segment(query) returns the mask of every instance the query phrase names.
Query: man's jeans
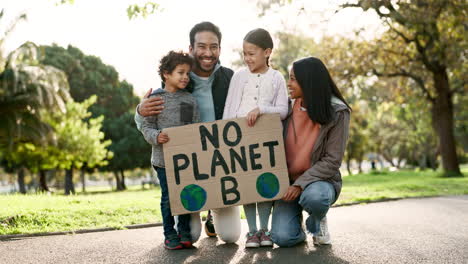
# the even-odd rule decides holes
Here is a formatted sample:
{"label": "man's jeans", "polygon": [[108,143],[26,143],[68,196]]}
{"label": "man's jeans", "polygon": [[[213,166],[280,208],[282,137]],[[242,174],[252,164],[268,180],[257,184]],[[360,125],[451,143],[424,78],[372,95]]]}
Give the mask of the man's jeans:
{"label": "man's jeans", "polygon": [[[163,168],[153,166],[157,172],[157,175],[160,183],[161,191],[161,202],[160,204],[163,221],[164,236],[167,238],[168,236],[174,234],[178,234],[174,227],[175,223],[174,218],[171,213],[166,175],[166,170]],[[186,214],[184,215],[179,215],[178,219],[177,230],[181,233],[190,233],[190,214]]]}
{"label": "man's jeans", "polygon": [[288,202],[281,200],[275,201],[273,210],[272,221],[272,229],[271,233],[273,242],[281,247],[290,247],[295,245],[304,241],[306,237],[305,233],[302,227],[302,211],[305,210],[309,215],[309,216],[306,222],[306,228],[311,233],[317,233],[320,229],[320,222],[326,215],[331,205],[335,200],[335,189],[331,183],[323,181],[318,181],[308,185],[302,193],[296,200]]}

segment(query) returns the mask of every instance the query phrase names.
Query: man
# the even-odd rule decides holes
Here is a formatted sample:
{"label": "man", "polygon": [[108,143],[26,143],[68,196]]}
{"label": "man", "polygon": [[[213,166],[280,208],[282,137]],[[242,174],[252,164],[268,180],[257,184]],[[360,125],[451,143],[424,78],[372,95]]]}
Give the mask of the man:
{"label": "man", "polygon": [[[231,69],[221,66],[219,62],[221,37],[222,37],[218,27],[210,22],[202,22],[194,26],[190,32],[190,42],[189,51],[195,60],[195,64],[190,75],[190,82],[186,89],[191,92],[197,101],[199,109],[201,122],[211,122],[222,118],[230,81],[234,72]],[[240,213],[239,209],[236,205],[235,207],[225,208],[212,210],[212,214],[209,212],[207,220],[205,224],[205,231],[208,236],[216,236],[216,230],[221,240],[227,243],[233,243],[237,241],[240,235]],[[139,130],[143,116],[158,115],[164,108],[164,103],[161,98],[155,97],[147,98],[152,93],[150,89],[138,107],[135,116],[135,121]],[[198,213],[191,215],[192,240],[196,241],[200,234],[200,219]]]}

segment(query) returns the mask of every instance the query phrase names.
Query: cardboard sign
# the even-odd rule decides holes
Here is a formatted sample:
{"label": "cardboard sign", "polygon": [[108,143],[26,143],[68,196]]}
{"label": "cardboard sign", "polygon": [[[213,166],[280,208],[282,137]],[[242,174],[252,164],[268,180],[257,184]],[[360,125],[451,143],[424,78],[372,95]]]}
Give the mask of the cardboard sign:
{"label": "cardboard sign", "polygon": [[254,127],[248,127],[246,119],[242,118],[195,124],[179,127],[164,129],[170,139],[163,147],[171,210],[173,215],[177,215],[263,201],[280,199],[288,187],[289,183],[282,133],[282,124],[278,114],[270,114],[259,117]]}

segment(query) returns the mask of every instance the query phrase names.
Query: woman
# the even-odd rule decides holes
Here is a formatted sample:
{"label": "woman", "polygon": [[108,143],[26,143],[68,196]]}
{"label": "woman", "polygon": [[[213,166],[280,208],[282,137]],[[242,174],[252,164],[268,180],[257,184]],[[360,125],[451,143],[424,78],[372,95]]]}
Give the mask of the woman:
{"label": "woman", "polygon": [[328,232],[326,216],[328,209],[337,199],[341,191],[342,181],[339,169],[342,161],[348,136],[350,113],[351,109],[337,88],[324,64],[317,58],[309,57],[294,62],[291,70],[288,85],[293,102],[293,106],[284,125],[286,154],[289,175],[291,184],[282,199],[275,202],[272,220],[272,239],[277,245],[286,247],[293,246],[305,240],[306,236],[302,227],[302,211],[305,210],[309,215],[306,221],[306,228],[313,236],[315,244],[331,244],[330,236]]}

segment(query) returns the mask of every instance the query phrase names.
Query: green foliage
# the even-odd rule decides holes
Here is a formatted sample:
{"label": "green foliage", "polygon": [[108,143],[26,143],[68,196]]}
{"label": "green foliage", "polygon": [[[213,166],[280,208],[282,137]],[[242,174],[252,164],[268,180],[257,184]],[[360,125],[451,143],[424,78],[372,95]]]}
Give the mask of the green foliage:
{"label": "green foliage", "polygon": [[47,144],[35,144],[31,142],[19,142],[8,152],[5,151],[4,158],[7,162],[8,167],[16,167],[23,166],[34,172],[41,170],[81,168],[85,163],[88,168],[107,165],[107,159],[112,158],[112,153],[105,148],[111,144],[110,140],[104,140],[104,135],[100,130],[102,125],[103,117],[93,118],[89,118],[91,114],[87,109],[97,100],[95,96],[81,103],[70,101],[66,103],[66,112],[54,111],[45,111],[42,115],[42,121],[51,128],[48,138]]}
{"label": "green foliage", "polygon": [[465,54],[468,47],[468,40],[466,36],[466,17],[468,13],[468,7],[464,1],[431,0],[427,1],[379,1],[364,0],[356,2],[344,4],[343,7],[356,7],[366,10],[374,10],[388,28],[383,34],[368,44],[362,41],[358,45],[366,48],[362,59],[354,63],[363,65],[360,74],[367,75],[372,74],[381,77],[390,77],[405,78],[414,83],[411,88],[418,89],[423,98],[430,104],[433,128],[438,136],[444,170],[460,174],[459,164],[457,158],[455,141],[453,132],[456,125],[453,120],[457,114],[453,110],[454,99],[455,95],[466,96],[465,77],[468,73]]}
{"label": "green foliage", "polygon": [[103,120],[102,116],[95,118],[88,118],[92,115],[87,109],[96,102],[96,96],[93,96],[81,103],[69,101],[66,106],[67,111],[64,113],[50,111],[45,114],[45,121],[54,129],[55,146],[49,146],[50,152],[48,156],[52,164],[49,164],[50,168],[58,168],[62,169],[81,168],[85,163],[88,168],[106,165],[108,159],[112,158],[112,153],[105,148],[111,144],[111,140],[104,140],[104,133],[100,131]]}
{"label": "green foliage", "polygon": [[150,161],[151,146],[147,143],[137,129],[134,120],[134,112],[129,111],[117,118],[106,124],[108,129],[113,132],[110,138],[114,143],[108,148],[114,153],[116,153],[107,168],[114,171],[129,170],[136,168],[147,168],[151,166]]}
{"label": "green foliage", "polygon": [[0,74],[0,146],[7,146],[11,148],[15,142],[19,141],[46,142],[46,134],[51,131],[48,126],[41,121],[41,110],[46,109],[57,111],[65,111],[65,101],[70,99],[69,92],[69,88],[65,74],[61,71],[53,67],[41,64],[40,59],[42,55],[41,50],[33,43],[27,42],[8,55],[4,69]]}
{"label": "green foliage", "polygon": [[127,7],[127,13],[129,20],[134,19],[140,16],[144,18],[145,18],[149,15],[153,14],[158,10],[160,10],[160,4],[150,1],[142,5],[134,4]]}
{"label": "green foliage", "polygon": [[297,34],[285,32],[277,32],[275,36],[279,41],[279,45],[274,49],[271,60],[272,67],[280,71],[287,80],[289,77],[289,68],[295,60],[305,57],[315,55],[319,52],[319,48],[317,44],[313,39]]}
{"label": "green foliage", "polygon": [[[466,127],[462,121],[467,111],[460,102],[466,101],[466,79],[468,67],[466,61],[466,51],[468,47],[466,31],[466,19],[468,12],[468,7],[464,1],[432,0],[427,1],[411,0],[384,1],[361,0],[343,4],[343,8],[354,7],[373,11],[382,19],[382,23],[386,30],[381,34],[370,40],[360,36],[358,31],[354,40],[337,37],[325,37],[321,42],[319,56],[329,68],[339,88],[345,91],[346,95],[357,95],[358,101],[369,92],[373,95],[367,99],[371,109],[378,109],[373,104],[390,100],[397,105],[411,105],[410,110],[418,112],[410,118],[411,112],[406,110],[397,120],[399,125],[407,126],[406,131],[417,131],[425,139],[431,138],[428,145],[433,149],[426,155],[433,156],[433,152],[440,152],[444,169],[448,171],[459,171],[454,136],[462,135],[466,138]],[[286,5],[286,1],[271,0],[262,2],[267,9],[274,5]],[[466,145],[463,139],[462,146],[459,150],[460,156],[465,156]],[[433,143],[433,134],[437,134],[439,141],[437,151]],[[416,129],[411,123],[411,119],[420,121]],[[400,142],[407,141],[404,133],[400,133]],[[402,153],[404,146],[398,146],[398,153]],[[365,85],[357,85],[363,79]],[[433,132],[423,131],[431,128]],[[391,119],[390,116],[382,125]],[[416,106],[425,105],[421,109]],[[384,83],[390,86],[380,85]]]}
{"label": "green foliage", "polygon": [[68,81],[70,84],[70,92],[75,101],[80,102],[93,95],[97,95],[97,102],[89,108],[93,118],[104,116],[103,125],[101,131],[104,132],[105,139],[113,141],[107,148],[115,154],[112,159],[108,161],[107,169],[117,171],[130,169],[141,166],[147,167],[150,166],[149,160],[149,154],[151,151],[150,145],[146,143],[141,135],[136,128],[133,118],[134,110],[140,99],[134,95],[132,85],[125,81],[120,81],[117,71],[111,66],[104,64],[98,57],[86,55],[77,48],[69,45],[66,49],[56,45],[43,47],[46,55],[43,60],[44,64],[52,65],[63,70],[67,75]]}

